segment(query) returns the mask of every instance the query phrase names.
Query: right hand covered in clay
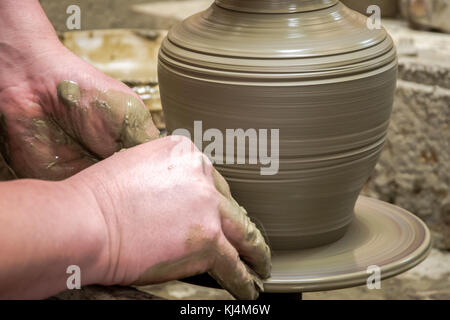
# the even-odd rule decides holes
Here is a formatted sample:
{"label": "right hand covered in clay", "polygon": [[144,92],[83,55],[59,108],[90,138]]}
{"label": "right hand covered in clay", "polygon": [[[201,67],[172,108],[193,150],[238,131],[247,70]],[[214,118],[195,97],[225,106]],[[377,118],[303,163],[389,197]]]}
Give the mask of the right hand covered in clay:
{"label": "right hand covered in clay", "polygon": [[98,270],[101,284],[141,285],[158,283],[208,272],[237,299],[256,299],[262,288],[261,278],[269,277],[271,269],[271,257],[270,250],[260,232],[250,220],[244,208],[240,207],[232,197],[227,183],[202,153],[196,149],[190,140],[180,137],[166,137],[116,154],[67,180],[77,188],[89,188],[94,195],[105,222],[105,250],[102,258],[104,269]]}

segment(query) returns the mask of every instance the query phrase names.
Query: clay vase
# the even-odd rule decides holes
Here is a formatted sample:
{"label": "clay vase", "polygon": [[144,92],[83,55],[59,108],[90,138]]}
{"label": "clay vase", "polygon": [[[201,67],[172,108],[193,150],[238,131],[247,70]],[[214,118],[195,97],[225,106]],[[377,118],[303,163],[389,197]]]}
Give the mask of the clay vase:
{"label": "clay vase", "polygon": [[397,60],[393,41],[384,29],[368,29],[366,17],[348,8],[337,0],[217,0],[210,8],[187,19],[171,29],[160,50],[158,71],[162,103],[169,132],[179,128],[188,129],[194,138],[194,121],[202,121],[203,132],[208,129],[218,129],[226,137],[226,129],[279,129],[279,172],[274,175],[261,175],[261,164],[216,164],[217,168],[229,182],[233,195],[260,227],[273,250],[287,250],[315,247],[333,242],[344,235],[354,216],[354,206],[362,187],[371,174],[385,142],[396,84]]}

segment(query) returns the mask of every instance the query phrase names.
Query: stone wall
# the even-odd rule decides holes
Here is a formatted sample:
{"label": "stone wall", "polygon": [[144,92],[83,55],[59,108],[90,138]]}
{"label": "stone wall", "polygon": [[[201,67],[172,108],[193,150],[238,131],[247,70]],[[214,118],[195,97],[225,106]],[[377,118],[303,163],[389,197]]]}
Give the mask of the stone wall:
{"label": "stone wall", "polygon": [[397,44],[399,55],[399,78],[390,129],[388,135],[388,141],[374,174],[364,190],[364,194],[396,204],[416,214],[426,222],[432,230],[436,247],[443,249],[450,249],[450,196],[449,192],[450,178],[450,133],[449,129],[450,109],[450,36],[443,34],[413,31],[398,22],[384,22],[387,28]]}

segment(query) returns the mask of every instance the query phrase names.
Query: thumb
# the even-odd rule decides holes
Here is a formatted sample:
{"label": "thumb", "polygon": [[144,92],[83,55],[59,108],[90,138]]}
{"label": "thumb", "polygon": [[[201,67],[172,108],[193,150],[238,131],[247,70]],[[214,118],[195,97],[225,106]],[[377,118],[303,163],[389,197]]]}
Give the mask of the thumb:
{"label": "thumb", "polygon": [[101,90],[94,88],[80,88],[76,82],[66,80],[59,83],[57,87],[58,98],[62,106],[62,110],[56,117],[61,124],[69,134],[100,159],[106,158],[124,148],[129,148],[159,138],[159,132],[152,120],[150,112],[140,99],[131,92],[127,92],[115,90]]}

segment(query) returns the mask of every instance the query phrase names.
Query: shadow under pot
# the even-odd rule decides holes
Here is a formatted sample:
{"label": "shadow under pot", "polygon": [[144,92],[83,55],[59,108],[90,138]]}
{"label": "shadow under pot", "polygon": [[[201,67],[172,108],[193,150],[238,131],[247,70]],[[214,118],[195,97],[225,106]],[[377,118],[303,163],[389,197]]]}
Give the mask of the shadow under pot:
{"label": "shadow under pot", "polygon": [[219,0],[205,11],[197,14],[173,27],[160,49],[158,71],[162,103],[169,132],[182,128],[188,130],[202,151],[211,150],[211,134],[199,137],[198,121],[202,121],[200,133],[219,133],[222,138],[214,142],[215,148],[210,154],[218,169],[230,184],[233,195],[265,233],[272,250],[288,250],[315,247],[336,241],[344,235],[353,218],[355,202],[364,184],[371,174],[383,147],[391,113],[396,82],[397,62],[393,41],[384,29],[367,29],[366,17],[333,0],[251,1],[233,1]]}

